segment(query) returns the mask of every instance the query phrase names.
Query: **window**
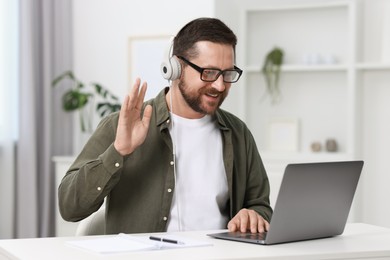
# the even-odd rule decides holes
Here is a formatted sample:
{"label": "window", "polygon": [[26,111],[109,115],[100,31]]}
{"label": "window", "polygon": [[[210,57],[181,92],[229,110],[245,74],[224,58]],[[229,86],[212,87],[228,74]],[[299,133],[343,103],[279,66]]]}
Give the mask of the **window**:
{"label": "window", "polygon": [[12,0],[0,0],[0,207],[1,211],[0,234],[0,239],[13,237],[14,188],[15,174],[15,146],[18,136],[18,65],[18,45],[18,1]]}

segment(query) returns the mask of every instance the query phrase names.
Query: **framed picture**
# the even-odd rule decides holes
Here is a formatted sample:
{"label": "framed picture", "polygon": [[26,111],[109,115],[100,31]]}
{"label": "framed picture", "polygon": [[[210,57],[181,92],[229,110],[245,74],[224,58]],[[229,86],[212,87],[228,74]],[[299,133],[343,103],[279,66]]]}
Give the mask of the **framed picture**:
{"label": "framed picture", "polygon": [[268,127],[268,149],[272,151],[276,151],[297,152],[298,150],[299,128],[298,120],[291,118],[274,118],[270,119]]}
{"label": "framed picture", "polygon": [[167,35],[151,35],[149,36],[138,36],[130,37],[128,41],[129,69],[129,87],[132,86],[136,78],[139,77],[143,83],[145,80],[148,84],[148,89],[145,98],[147,100],[156,96],[161,89],[168,85],[168,81],[163,78],[160,71],[160,66],[166,54],[166,51],[169,47],[171,36]]}

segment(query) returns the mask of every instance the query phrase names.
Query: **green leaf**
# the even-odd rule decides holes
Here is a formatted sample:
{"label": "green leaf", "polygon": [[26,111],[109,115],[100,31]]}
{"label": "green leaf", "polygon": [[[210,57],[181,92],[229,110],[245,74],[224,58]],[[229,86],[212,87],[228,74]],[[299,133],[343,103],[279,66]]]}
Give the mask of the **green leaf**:
{"label": "green leaf", "polygon": [[78,90],[69,90],[64,94],[62,99],[63,103],[63,109],[66,111],[73,111],[79,109],[80,109],[85,106],[88,102],[89,98],[91,94],[79,92]]}
{"label": "green leaf", "polygon": [[117,103],[118,104],[113,104],[112,107],[112,112],[120,111],[121,109],[121,104]]}
{"label": "green leaf", "polygon": [[112,99],[116,101],[119,101],[119,98],[116,96],[112,94],[110,95],[111,99]]}
{"label": "green leaf", "polygon": [[96,93],[105,99],[106,99],[109,92],[107,89],[106,89],[101,85],[97,83],[95,83],[91,84],[95,86],[95,89]]}
{"label": "green leaf", "polygon": [[97,104],[97,109],[96,109],[100,114],[101,117],[103,117],[107,115],[120,110],[121,106],[119,103],[111,104],[113,103],[105,102],[101,102]]}
{"label": "green leaf", "polygon": [[95,86],[95,91],[99,94],[103,93],[102,92],[103,88],[100,84],[96,83],[91,84]]}
{"label": "green leaf", "polygon": [[53,87],[57,85],[60,82],[66,78],[68,78],[72,80],[74,80],[75,79],[73,73],[70,71],[65,71],[65,72],[57,77],[52,81],[52,85]]}
{"label": "green leaf", "polygon": [[84,84],[82,82],[78,81],[77,84],[77,89],[81,89],[84,88]]}

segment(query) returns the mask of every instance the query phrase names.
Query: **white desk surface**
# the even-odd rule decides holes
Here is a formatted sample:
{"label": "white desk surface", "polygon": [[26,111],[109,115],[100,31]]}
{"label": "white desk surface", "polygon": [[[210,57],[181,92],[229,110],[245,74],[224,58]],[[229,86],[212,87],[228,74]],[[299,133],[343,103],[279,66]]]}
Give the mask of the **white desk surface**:
{"label": "white desk surface", "polygon": [[0,240],[0,259],[37,259],[41,260],[52,259],[56,260],[65,259],[81,259],[85,260],[92,259],[205,259],[302,259],[374,259],[379,260],[390,259],[390,229],[361,223],[349,223],[342,235],[330,238],[265,246],[239,242],[234,242],[210,238],[205,234],[217,231],[201,231],[181,232],[179,236],[186,236],[197,239],[203,239],[211,242],[213,246],[190,248],[160,250],[104,255],[100,255],[66,245],[65,241],[85,239],[91,239],[93,236],[75,237],[61,237],[26,239],[16,239]]}

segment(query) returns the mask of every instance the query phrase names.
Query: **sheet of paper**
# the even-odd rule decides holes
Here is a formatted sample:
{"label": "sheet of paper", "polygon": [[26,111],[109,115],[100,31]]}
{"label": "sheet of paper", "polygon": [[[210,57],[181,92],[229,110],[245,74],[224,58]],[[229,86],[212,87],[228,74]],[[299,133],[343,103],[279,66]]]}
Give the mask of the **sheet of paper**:
{"label": "sheet of paper", "polygon": [[165,242],[162,242],[151,240],[149,235],[143,235],[139,236],[124,234],[119,234],[114,236],[104,236],[95,238],[80,240],[67,241],[66,243],[69,245],[92,252],[102,254],[122,253],[127,252],[147,250],[158,250],[178,248],[195,247],[206,246],[210,246],[213,244],[205,240],[196,240],[188,238],[175,235],[163,234],[165,235],[155,235],[162,238],[174,240],[182,242],[181,244],[177,244]]}
{"label": "sheet of paper", "polygon": [[114,253],[119,253],[135,251],[147,250],[151,250],[158,249],[154,244],[150,244],[133,240],[126,239],[121,236],[117,235],[117,236],[104,237],[98,238],[93,238],[84,240],[68,241],[66,243],[73,246],[90,251],[97,253],[105,254]]}

